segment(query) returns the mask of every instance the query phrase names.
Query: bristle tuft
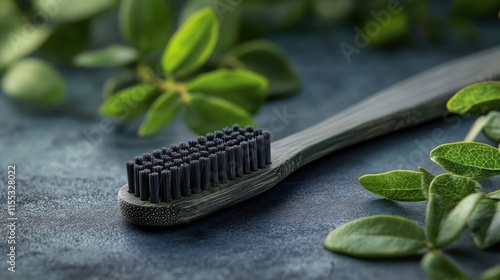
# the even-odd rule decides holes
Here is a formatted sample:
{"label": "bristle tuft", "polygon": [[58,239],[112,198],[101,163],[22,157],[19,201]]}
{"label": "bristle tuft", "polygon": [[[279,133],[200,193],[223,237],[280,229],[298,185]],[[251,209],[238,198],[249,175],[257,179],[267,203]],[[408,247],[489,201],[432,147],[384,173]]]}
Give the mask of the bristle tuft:
{"label": "bristle tuft", "polygon": [[271,163],[271,133],[259,129],[255,129],[251,126],[241,127],[237,125],[229,127],[190,140],[151,151],[126,162],[126,166],[128,186],[128,192],[145,201],[153,203],[166,202],[201,193],[229,182],[250,173],[266,167]]}

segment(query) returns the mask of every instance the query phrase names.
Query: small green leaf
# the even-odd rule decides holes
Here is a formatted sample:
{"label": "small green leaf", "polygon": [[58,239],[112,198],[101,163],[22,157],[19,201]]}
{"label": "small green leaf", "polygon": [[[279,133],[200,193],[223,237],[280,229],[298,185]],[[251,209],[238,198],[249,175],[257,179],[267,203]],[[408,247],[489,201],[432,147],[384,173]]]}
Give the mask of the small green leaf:
{"label": "small green leaf", "polygon": [[311,3],[313,12],[319,19],[322,23],[328,25],[340,22],[342,20],[350,13],[353,7],[353,2],[349,0],[312,0]]}
{"label": "small green leaf", "polygon": [[137,84],[137,85],[124,89],[108,98],[101,106],[99,109],[101,115],[112,118],[117,118],[123,120],[130,120],[136,118],[146,111],[158,96],[159,94],[155,86],[147,84]]}
{"label": "small green leaf", "polygon": [[471,279],[452,262],[447,258],[437,251],[430,251],[426,253],[422,259],[421,264],[422,268],[427,272],[427,274],[431,279],[436,280],[450,279],[459,280],[466,280]]}
{"label": "small green leaf", "polygon": [[328,250],[357,257],[371,258],[407,256],[418,252],[425,247],[425,233],[417,224],[405,218],[395,216],[379,215],[359,219],[343,225],[330,232],[324,241],[324,245]]}
{"label": "small green leaf", "polygon": [[129,42],[137,47],[144,53],[152,53],[161,50],[166,46],[171,26],[171,8],[168,1],[160,0],[151,0],[147,1],[135,0],[122,0],[119,9],[119,15],[121,31],[124,36]]}
{"label": "small green leaf", "polygon": [[484,197],[484,193],[472,193],[460,201],[450,212],[448,216],[443,220],[436,239],[435,248],[443,248],[447,246],[457,238],[462,232],[465,227],[466,223],[479,201]]}
{"label": "small green leaf", "polygon": [[430,186],[425,222],[428,235],[433,244],[437,244],[438,238],[444,223],[449,214],[461,200],[470,194],[474,193],[476,188],[480,187],[479,183],[465,177],[458,176],[447,174],[442,174],[435,177]]}
{"label": "small green leaf", "polygon": [[6,66],[17,59],[29,54],[35,50],[47,39],[51,32],[49,28],[41,26],[37,27],[30,22],[26,17],[17,17],[22,13],[9,1],[1,3],[0,12],[0,69]]}
{"label": "small green leaf", "polygon": [[498,175],[500,174],[500,151],[492,146],[486,144],[473,142],[457,142],[455,143],[443,144],[431,151],[430,155],[432,160],[443,167],[443,169],[451,173],[475,179],[482,179]]}
{"label": "small green leaf", "polygon": [[220,54],[227,51],[237,43],[240,31],[241,17],[240,5],[235,2],[230,1],[226,3],[222,1],[215,2],[212,0],[188,0],[184,5],[179,18],[179,25],[181,25],[193,14],[203,8],[212,7],[215,11],[219,20],[219,37],[216,45],[214,49],[214,54]]}
{"label": "small green leaf", "polygon": [[447,103],[447,107],[450,112],[457,114],[477,115],[496,110],[500,107],[500,82],[496,81],[486,81],[473,84],[463,88],[454,95]]}
{"label": "small green leaf", "polygon": [[108,78],[105,82],[103,88],[103,97],[105,100],[117,92],[128,87],[132,86],[138,82],[134,71],[129,68],[125,68],[125,69]]}
{"label": "small green leaf", "polygon": [[500,279],[500,265],[497,265],[490,268],[485,271],[480,275],[479,280],[496,280]]}
{"label": "small green leaf", "polygon": [[218,37],[219,22],[213,10],[209,8],[204,8],[191,16],[177,31],[172,37],[167,47],[162,59],[163,68],[168,74],[178,78],[188,74],[195,70],[205,63],[211,54],[217,41]]}
{"label": "small green leaf", "polygon": [[488,114],[488,120],[484,126],[483,128],[483,132],[485,135],[487,137],[491,140],[498,143],[500,142],[500,112],[492,111]]}
{"label": "small green leaf", "polygon": [[419,170],[422,174],[422,191],[425,198],[427,199],[428,197],[429,188],[432,181],[435,177],[435,176],[424,168],[422,167],[418,167]]}
{"label": "small green leaf", "polygon": [[265,78],[252,72],[244,70],[225,70],[221,69],[200,75],[186,85],[189,92],[198,92],[221,98],[231,102],[237,105],[251,113],[255,113],[266,99],[268,84]]}
{"label": "small green leaf", "polygon": [[179,93],[174,91],[164,93],[158,98],[156,100],[149,109],[145,119],[141,125],[138,132],[139,136],[146,136],[157,132],[167,125],[172,121],[181,105],[182,104]]}
{"label": "small green leaf", "polygon": [[82,21],[74,22],[62,25],[56,28],[54,31],[43,44],[40,49],[44,54],[52,58],[60,60],[67,61],[77,54],[85,50],[90,45],[90,23],[87,19]]}
{"label": "small green leaf", "polygon": [[101,67],[120,66],[129,64],[137,60],[139,56],[139,54],[136,49],[127,46],[121,45],[112,45],[104,49],[86,52],[82,53],[78,55],[74,58],[74,64],[78,66],[85,67]]}
{"label": "small green leaf", "polygon": [[65,96],[66,86],[64,81],[60,74],[51,66],[42,60],[27,58],[14,63],[7,71],[3,78],[2,85],[5,94],[14,98],[38,104],[45,105],[60,103]]}
{"label": "small green leaf", "polygon": [[422,192],[422,173],[413,171],[403,170],[395,170],[389,172],[377,174],[368,174],[360,177],[359,182],[363,187],[373,193],[391,200],[408,201],[424,201],[426,199]]}
{"label": "small green leaf", "polygon": [[41,14],[48,14],[51,21],[58,22],[68,22],[77,21],[88,18],[116,6],[119,0],[88,0],[84,1],[76,0],[33,0],[33,5],[36,11]]}
{"label": "small green leaf", "polygon": [[251,125],[256,126],[249,114],[243,109],[231,103],[219,98],[198,94],[191,94],[185,111],[184,112],[184,119],[187,125],[195,132],[201,135],[230,126],[236,123],[242,126]]}
{"label": "small green leaf", "polygon": [[299,79],[297,74],[280,49],[275,45],[269,42],[262,40],[255,40],[239,45],[228,53],[222,61],[222,66],[233,68],[242,68],[250,70],[263,76],[269,80],[269,97],[277,97],[287,95],[297,90],[300,84]]}
{"label": "small green leaf", "polygon": [[472,214],[468,221],[468,226],[474,242],[479,249],[485,249],[499,242],[500,240],[500,201],[488,199],[482,199],[479,203]]}

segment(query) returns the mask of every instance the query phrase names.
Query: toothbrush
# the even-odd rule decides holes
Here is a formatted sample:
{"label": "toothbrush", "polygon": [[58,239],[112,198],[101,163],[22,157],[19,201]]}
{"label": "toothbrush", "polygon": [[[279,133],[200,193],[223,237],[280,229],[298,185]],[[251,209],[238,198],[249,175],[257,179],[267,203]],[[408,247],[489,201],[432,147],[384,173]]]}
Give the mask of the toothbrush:
{"label": "toothbrush", "polygon": [[[277,184],[298,168],[336,150],[397,130],[415,125],[443,115],[446,111],[445,102],[459,89],[470,84],[481,81],[485,77],[492,78],[500,75],[500,47],[495,47],[441,65],[411,77],[377,93],[333,116],[311,127],[282,139],[271,143],[270,133],[250,127],[242,128],[235,126],[167,148],[162,148],[135,158],[127,163],[128,182],[119,190],[118,197],[119,207],[126,220],[139,226],[168,226],[185,223],[197,219],[246,200],[264,192]],[[204,147],[208,143],[211,147]]]}

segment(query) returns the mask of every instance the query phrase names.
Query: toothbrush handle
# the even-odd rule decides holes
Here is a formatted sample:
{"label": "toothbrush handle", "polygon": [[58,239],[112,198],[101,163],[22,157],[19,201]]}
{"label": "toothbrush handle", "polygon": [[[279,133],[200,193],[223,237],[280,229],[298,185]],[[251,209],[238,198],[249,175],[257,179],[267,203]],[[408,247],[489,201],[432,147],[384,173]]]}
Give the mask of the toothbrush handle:
{"label": "toothbrush handle", "polygon": [[461,88],[473,83],[500,76],[500,47],[495,47],[490,49],[448,62],[409,78],[379,92],[336,115],[309,128],[272,143],[272,155],[286,155],[273,160],[273,164],[282,161],[286,161],[290,171],[294,170],[329,153],[350,145],[390,132],[424,122],[446,114],[446,101]]}

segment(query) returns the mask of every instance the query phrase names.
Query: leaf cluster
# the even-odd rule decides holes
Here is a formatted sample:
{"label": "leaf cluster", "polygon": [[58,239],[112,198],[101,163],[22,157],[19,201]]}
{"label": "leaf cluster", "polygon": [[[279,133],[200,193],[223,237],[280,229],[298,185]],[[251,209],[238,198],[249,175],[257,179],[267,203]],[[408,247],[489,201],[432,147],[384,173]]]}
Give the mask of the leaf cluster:
{"label": "leaf cluster", "polygon": [[[377,174],[368,174],[359,178],[359,183],[370,192],[390,200],[415,202],[426,201],[425,230],[411,220],[402,217],[381,215],[363,218],[347,223],[329,233],[324,242],[325,247],[332,251],[365,258],[408,256],[428,249],[421,262],[422,267],[432,279],[470,279],[462,270],[439,251],[453,243],[461,234],[467,228],[476,247],[482,250],[487,249],[500,242],[500,189],[487,194],[479,192],[481,185],[477,180],[487,179],[500,175],[500,150],[487,144],[467,141],[440,145],[430,152],[430,158],[444,169],[444,174],[435,175],[420,166],[418,171],[398,170]],[[496,109],[500,106],[500,88],[497,82],[482,82],[465,88],[456,93],[448,102],[448,111],[461,114],[479,114],[490,113],[480,122],[475,124],[471,131],[475,131],[472,141],[481,129],[492,139],[498,141],[491,129],[499,126]],[[500,266],[495,266],[482,274],[478,279],[500,279]]]}

